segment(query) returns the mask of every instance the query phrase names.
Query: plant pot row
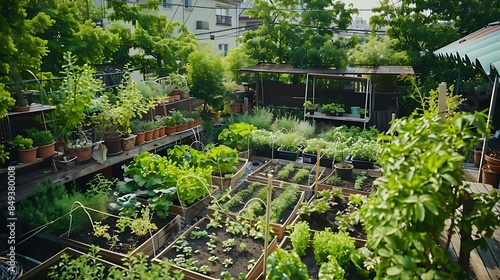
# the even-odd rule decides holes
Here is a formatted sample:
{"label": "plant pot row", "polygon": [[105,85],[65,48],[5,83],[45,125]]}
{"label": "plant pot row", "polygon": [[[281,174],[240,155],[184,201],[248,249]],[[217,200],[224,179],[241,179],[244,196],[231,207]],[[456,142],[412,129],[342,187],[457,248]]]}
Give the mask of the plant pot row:
{"label": "plant pot row", "polygon": [[50,157],[55,155],[55,142],[52,143],[47,145],[34,147],[30,149],[17,149],[17,159],[19,163],[28,163],[33,162],[37,160],[37,158],[42,158],[42,159]]}
{"label": "plant pot row", "polygon": [[144,143],[144,142],[148,142],[164,136],[187,130],[195,127],[201,125],[201,118],[200,118],[192,122],[183,124],[178,124],[174,126],[161,126],[160,128],[148,131],[138,133],[134,134],[137,136],[135,141],[135,145],[140,145]]}

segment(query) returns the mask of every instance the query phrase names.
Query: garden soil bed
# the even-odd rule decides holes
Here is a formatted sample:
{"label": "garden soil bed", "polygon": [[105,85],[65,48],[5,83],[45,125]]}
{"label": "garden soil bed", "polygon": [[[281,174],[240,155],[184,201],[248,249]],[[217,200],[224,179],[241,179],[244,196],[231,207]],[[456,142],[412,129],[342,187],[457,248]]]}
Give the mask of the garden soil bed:
{"label": "garden soil bed", "polygon": [[[183,268],[174,261],[173,269],[181,269],[185,275],[185,279],[195,279],[199,280],[208,279],[220,279],[221,272],[228,271],[237,280],[240,274],[246,275],[248,279],[257,279],[262,272],[264,243],[264,240],[242,235],[233,235],[226,232],[225,228],[212,228],[206,229],[209,219],[203,218],[182,235],[186,240],[194,253],[190,256],[196,259],[195,267],[209,266],[210,272],[205,275],[195,271]],[[182,252],[177,252],[174,247],[179,239],[177,239],[153,259],[153,262],[158,263],[165,259],[173,260]],[[216,234],[216,247],[215,251],[212,255],[208,250],[207,242],[209,242],[209,237],[193,238],[190,233],[195,229],[202,230],[206,230],[208,235]],[[235,246],[228,252],[223,252],[223,242],[230,239],[235,239]],[[274,238],[269,245],[269,252],[271,252],[277,247],[277,242]],[[233,264],[225,267],[221,264],[228,258],[232,258]],[[209,261],[208,258],[213,255],[219,258],[214,262]],[[246,244],[246,251],[242,251],[240,247],[241,242]],[[251,270],[246,269],[252,261],[256,261]]]}
{"label": "garden soil bed", "polygon": [[248,159],[244,158],[240,158],[237,163],[236,167],[238,171],[234,174],[231,176],[227,178],[225,173],[221,177],[218,173],[217,175],[212,175],[212,184],[222,188],[233,186],[234,186],[239,179],[244,175],[248,164]]}
{"label": "garden soil bed", "polygon": [[[235,218],[244,208],[247,202],[257,197],[260,190],[267,185],[256,182],[252,182],[244,180],[236,186],[225,196],[218,200],[218,205],[224,205],[228,200],[239,192],[247,189],[252,184],[259,184],[254,189],[253,193],[248,197],[246,197],[242,203],[230,207],[228,212],[222,209],[218,209],[221,214],[225,214]],[[280,240],[284,237],[286,226],[290,224],[295,217],[300,204],[304,201],[304,192],[300,191],[296,199],[291,203],[289,207],[282,212],[278,221],[276,222],[271,222],[271,226],[273,230],[273,234]],[[278,187],[273,187],[273,195],[271,200],[276,199],[284,190],[284,188]],[[260,214],[258,219],[264,222],[265,207],[261,213],[255,213]],[[209,208],[208,214],[213,216],[214,208]],[[253,221],[257,221],[255,218]]]}
{"label": "garden soil bed", "polygon": [[122,233],[115,233],[117,217],[110,216],[101,221],[101,225],[109,225],[108,233],[112,236],[117,235],[119,240],[115,244],[111,244],[105,237],[95,237],[93,230],[90,226],[86,229],[75,233],[71,233],[68,238],[67,233],[60,235],[61,242],[63,246],[67,246],[83,252],[87,252],[92,244],[101,247],[100,255],[103,259],[117,264],[122,264],[122,258],[126,257],[128,252],[135,255],[141,252],[151,257],[156,250],[162,246],[170,239],[178,233],[180,229],[180,216],[170,214],[165,219],[155,218],[152,220],[159,229],[144,236],[138,236],[132,233],[129,227]]}
{"label": "garden soil bed", "polygon": [[[343,199],[335,198],[336,205],[332,206],[330,209],[323,213],[313,212],[309,214],[311,215],[302,214],[297,217],[292,224],[292,226],[299,221],[307,221],[312,232],[313,231],[322,231],[327,228],[331,228],[332,232],[339,232],[337,225],[335,224],[335,220],[339,213],[345,213],[348,209],[348,201],[346,197]],[[356,238],[356,247],[358,248],[364,246],[366,242],[367,236],[361,224],[357,224],[355,225],[350,225],[347,231],[351,237]],[[315,198],[314,196],[309,203],[311,203]]]}
{"label": "garden soil bed", "polygon": [[376,179],[375,177],[368,176],[363,182],[360,189],[355,188],[356,177],[363,171],[360,170],[353,170],[353,176],[348,180],[341,180],[338,184],[334,185],[328,184],[327,181],[329,177],[335,175],[331,174],[324,180],[318,184],[318,190],[329,189],[333,187],[337,187],[347,190],[343,191],[344,195],[355,194],[359,194],[368,195],[377,188],[373,184]]}

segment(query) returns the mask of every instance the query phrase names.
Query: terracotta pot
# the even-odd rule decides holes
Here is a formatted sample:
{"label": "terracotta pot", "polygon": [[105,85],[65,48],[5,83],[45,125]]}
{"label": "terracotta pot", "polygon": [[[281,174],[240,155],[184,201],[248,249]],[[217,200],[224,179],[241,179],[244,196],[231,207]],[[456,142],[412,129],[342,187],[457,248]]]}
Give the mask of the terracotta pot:
{"label": "terracotta pot", "polygon": [[485,158],[486,162],[490,164],[491,165],[500,166],[500,153],[498,152],[493,152],[489,154],[485,154]]}
{"label": "terracotta pot", "polygon": [[153,138],[153,130],[149,131],[146,131],[145,134],[145,141],[151,141]]}
{"label": "terracotta pot", "polygon": [[499,188],[500,177],[500,173],[494,172],[489,168],[492,167],[487,164],[482,167],[482,183],[485,184],[489,184],[496,188]]}
{"label": "terracotta pot", "polygon": [[37,147],[33,147],[35,148],[27,149],[18,149],[18,161],[21,163],[28,163],[36,161],[37,157]]}
{"label": "terracotta pot", "polygon": [[184,124],[178,124],[176,127],[176,132],[180,132],[188,129],[188,124],[186,123]]}
{"label": "terracotta pot", "polygon": [[180,92],[180,97],[181,99],[185,99],[189,98],[189,93],[187,92],[182,92],[181,94]]}
{"label": "terracotta pot", "polygon": [[161,137],[165,135],[166,133],[165,128],[166,128],[165,126],[161,126],[159,129],[159,137]]}
{"label": "terracotta pot", "polygon": [[13,111],[16,112],[26,112],[30,111],[30,106],[26,106],[18,107],[20,106],[15,106],[14,108],[13,106]]}
{"label": "terracotta pot", "polygon": [[172,95],[168,96],[168,99],[169,97],[168,101],[171,102],[175,101],[175,97]]}
{"label": "terracotta pot", "polygon": [[242,104],[240,103],[237,103],[229,105],[231,106],[231,111],[237,113],[242,112]]}
{"label": "terracotta pot", "polygon": [[175,96],[174,94],[174,101],[177,101],[181,99],[180,94],[176,94]]}
{"label": "terracotta pot", "polygon": [[152,139],[156,139],[159,138],[159,132],[160,128],[157,128],[153,130],[153,135]]}
{"label": "terracotta pot", "polygon": [[47,158],[53,156],[54,156],[55,150],[55,142],[52,143],[47,145],[41,146],[38,147],[37,152],[37,157],[40,158]]}
{"label": "terracotta pot", "polygon": [[[481,158],[482,148],[475,148],[474,151],[474,165],[475,167],[479,167]],[[489,153],[490,149],[488,148],[486,153]]]}
{"label": "terracotta pot", "polygon": [[140,144],[144,143],[145,139],[145,132],[140,132],[142,133],[136,133],[134,134],[138,137],[135,138],[135,145],[142,145]]}
{"label": "terracotta pot", "polygon": [[190,121],[192,122],[188,122],[188,129],[190,129],[194,127],[195,127],[195,121]]}
{"label": "terracotta pot", "polygon": [[77,158],[77,163],[85,162],[86,161],[91,159],[92,155],[92,145],[89,145],[89,146],[78,148],[68,148],[67,154],[70,155],[76,156]]}
{"label": "terracotta pot", "polygon": [[172,134],[176,132],[176,127],[175,125],[173,126],[166,126],[165,129],[165,133],[168,135]]}

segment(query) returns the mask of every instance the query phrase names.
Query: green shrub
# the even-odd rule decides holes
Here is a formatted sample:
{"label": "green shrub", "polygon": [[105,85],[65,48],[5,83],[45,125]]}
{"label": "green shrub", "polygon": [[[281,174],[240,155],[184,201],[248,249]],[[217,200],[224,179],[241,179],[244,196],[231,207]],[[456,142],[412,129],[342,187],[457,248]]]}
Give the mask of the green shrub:
{"label": "green shrub", "polygon": [[32,139],[33,141],[33,145],[36,146],[43,146],[48,145],[54,143],[54,137],[50,131],[48,130],[39,130],[35,128],[30,128],[32,129],[27,130],[27,137]]}

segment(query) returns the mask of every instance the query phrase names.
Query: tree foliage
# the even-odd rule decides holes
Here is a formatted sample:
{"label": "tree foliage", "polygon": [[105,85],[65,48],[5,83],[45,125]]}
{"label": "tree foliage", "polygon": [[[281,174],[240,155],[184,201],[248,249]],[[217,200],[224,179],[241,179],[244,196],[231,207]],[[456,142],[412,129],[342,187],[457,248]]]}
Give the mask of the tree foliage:
{"label": "tree foliage", "polygon": [[134,27],[133,31],[128,31],[121,27],[113,26],[112,30],[118,33],[123,43],[120,49],[119,55],[115,55],[115,59],[124,58],[128,58],[127,53],[130,48],[134,48],[139,50],[139,52],[130,56],[131,66],[148,72],[152,72],[158,76],[164,76],[176,72],[186,64],[188,55],[196,49],[197,43],[195,36],[182,23],[170,21],[165,16],[143,11],[144,9],[153,10],[158,10],[159,1],[155,0],[150,0],[137,5],[128,5],[124,2],[114,1],[109,1],[107,6],[114,10],[109,16],[110,19],[124,21],[130,24]]}
{"label": "tree foliage", "polygon": [[[340,1],[312,0],[301,2],[294,0],[282,0],[269,2],[257,0],[252,10],[245,11],[252,18],[260,18],[263,22],[257,29],[246,31],[243,36],[244,49],[258,61],[272,63],[290,63],[294,66],[305,68],[311,66],[327,66],[341,68],[347,64],[347,56],[344,49],[332,42],[334,33],[331,26],[336,25],[336,29],[345,30],[351,21],[351,15],[358,12],[351,6],[347,7]],[[297,11],[298,7],[305,10],[302,14]]]}

